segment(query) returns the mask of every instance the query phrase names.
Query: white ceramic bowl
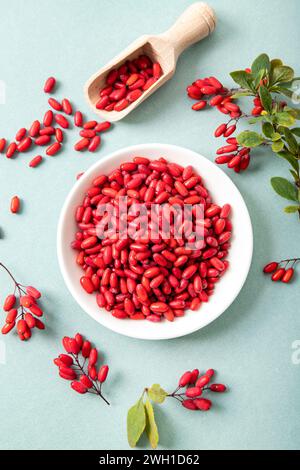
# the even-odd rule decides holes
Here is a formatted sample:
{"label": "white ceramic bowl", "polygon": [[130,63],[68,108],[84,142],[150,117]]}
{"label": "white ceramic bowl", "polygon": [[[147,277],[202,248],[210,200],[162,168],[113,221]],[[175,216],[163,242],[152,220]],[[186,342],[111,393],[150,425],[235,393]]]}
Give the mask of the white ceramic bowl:
{"label": "white ceramic bowl", "polygon": [[[62,208],[58,227],[57,242],[58,260],[63,277],[71,294],[84,311],[102,325],[118,333],[136,338],[153,340],[179,337],[193,332],[202,328],[213,321],[227,309],[238,295],[246,279],[251,263],[253,247],[252,225],[246,205],[240,193],[229,177],[217,166],[201,155],[185,148],[166,144],[142,144],[121,149],[102,158],[90,167],[72,188]],[[81,203],[84,194],[94,178],[100,174],[107,174],[123,162],[130,160],[135,156],[145,156],[153,159],[161,157],[165,157],[170,161],[186,166],[191,164],[203,178],[206,186],[210,192],[214,201],[218,204],[230,203],[232,207],[233,237],[228,259],[230,263],[230,267],[224,276],[216,286],[215,291],[208,303],[203,303],[199,311],[187,311],[184,317],[176,318],[174,322],[165,321],[158,323],[144,321],[122,320],[117,319],[104,309],[100,309],[96,303],[95,295],[89,295],[81,288],[79,279],[82,275],[82,271],[75,261],[76,253],[71,249],[70,244],[74,237],[76,226],[74,219],[75,207]]]}

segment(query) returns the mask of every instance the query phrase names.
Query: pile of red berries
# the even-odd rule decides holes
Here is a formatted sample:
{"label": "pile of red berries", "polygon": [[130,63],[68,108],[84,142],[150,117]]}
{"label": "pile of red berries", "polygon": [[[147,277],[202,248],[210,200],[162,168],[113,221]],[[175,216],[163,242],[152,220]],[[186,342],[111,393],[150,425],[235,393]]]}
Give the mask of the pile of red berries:
{"label": "pile of red berries", "polygon": [[[207,411],[211,408],[212,404],[211,400],[202,397],[203,393],[207,391],[218,393],[223,393],[227,390],[226,385],[214,383],[210,384],[211,380],[215,373],[216,372],[212,369],[207,370],[205,374],[199,375],[199,369],[194,369],[194,370],[185,372],[180,378],[177,389],[171,394],[168,396],[172,397],[181,402],[182,406],[190,410],[196,410]],[[183,393],[179,390],[184,388],[186,389]]]}
{"label": "pile of red berries", "polygon": [[272,274],[271,279],[275,282],[280,281],[284,283],[289,283],[293,277],[295,272],[294,267],[296,263],[300,260],[300,258],[293,258],[291,259],[283,260],[279,262],[273,262],[268,263],[263,269],[264,274]]}
{"label": "pile of red berries", "polygon": [[0,262],[0,265],[9,275],[13,281],[15,286],[14,293],[7,296],[4,302],[3,309],[6,314],[5,323],[1,330],[2,334],[6,334],[16,327],[19,338],[23,341],[31,338],[31,331],[34,327],[42,331],[45,327],[44,323],[39,318],[43,316],[43,310],[38,306],[38,301],[41,297],[41,293],[34,287],[30,286],[24,286],[17,282],[8,269]]}
{"label": "pile of red berries", "polygon": [[[96,300],[99,307],[111,312],[114,317],[119,319],[146,320],[152,322],[171,321],[184,315],[187,309],[196,310],[213,295],[215,287],[230,266],[227,258],[232,231],[230,216],[231,208],[228,203],[222,207],[213,203],[200,175],[190,166],[184,167],[167,161],[163,158],[152,160],[139,156],[128,162],[124,162],[108,175],[100,175],[95,178],[83,197],[82,204],[76,208],[75,217],[78,228],[71,246],[77,251],[76,262],[85,271],[79,283],[88,294],[96,293]],[[135,204],[143,203],[146,207],[145,224],[141,224],[141,219],[133,210],[130,216],[126,238],[120,236],[119,228],[121,217],[119,213],[112,217],[107,210],[104,214],[97,208],[109,203],[115,206],[120,197],[128,197],[128,208],[134,208]],[[174,220],[171,234],[165,233],[163,227],[166,217],[161,210],[157,217],[153,217],[152,204],[162,205],[167,202],[173,210]],[[192,205],[191,221],[185,220],[188,230],[182,230],[180,238],[175,236],[177,228],[183,226],[182,209],[187,204]],[[203,205],[203,220],[195,214],[198,203]],[[111,219],[109,231],[105,229]],[[196,235],[197,231],[202,235],[197,239]]]}
{"label": "pile of red berries", "polygon": [[108,111],[115,111],[119,112],[126,108],[132,103],[140,98],[146,90],[148,90],[154,83],[158,81],[162,74],[162,68],[158,62],[153,63],[151,59],[146,55],[141,55],[133,60],[128,60],[117,69],[113,69],[107,74],[105,87],[100,90],[99,95],[100,97],[96,104],[97,109]]}
{"label": "pile of red berries", "polygon": [[71,388],[79,394],[91,393],[99,396],[108,404],[109,404],[102,394],[102,384],[106,381],[109,369],[108,365],[103,365],[99,368],[97,367],[98,355],[97,349],[92,346],[90,341],[84,339],[81,334],[77,333],[74,338],[66,337],[63,338],[62,343],[66,353],[60,355],[54,359],[54,363],[59,369],[59,376],[64,379],[71,381]]}

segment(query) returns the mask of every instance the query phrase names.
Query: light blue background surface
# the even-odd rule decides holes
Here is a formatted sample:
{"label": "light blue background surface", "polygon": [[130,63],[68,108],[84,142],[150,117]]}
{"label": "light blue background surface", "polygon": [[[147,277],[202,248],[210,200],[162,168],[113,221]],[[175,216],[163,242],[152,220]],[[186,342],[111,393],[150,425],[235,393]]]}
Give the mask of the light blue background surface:
{"label": "light blue background surface", "polygon": [[[34,152],[11,161],[2,156],[0,163],[0,222],[2,233],[0,244],[0,260],[10,267],[21,282],[37,285],[44,294],[47,330],[35,333],[29,343],[21,343],[13,334],[1,339],[6,345],[6,365],[0,364],[0,449],[127,449],[125,422],[127,409],[136,399],[144,386],[157,382],[169,390],[174,387],[181,372],[197,366],[201,369],[213,367],[219,371],[218,379],[230,385],[230,393],[214,397],[215,407],[207,414],[190,413],[171,401],[156,409],[161,437],[160,448],[175,449],[299,449],[300,437],[299,411],[300,367],[292,364],[292,342],[300,338],[299,295],[299,276],[292,285],[275,285],[261,275],[261,265],[272,259],[299,256],[299,222],[296,217],[283,214],[284,201],[273,193],[269,185],[269,177],[288,173],[284,162],[266,152],[258,152],[249,171],[241,176],[228,172],[244,196],[252,219],[255,239],[253,264],[246,284],[233,305],[214,323],[193,335],[175,340],[159,342],[146,342],[119,336],[97,324],[81,310],[70,296],[60,274],[56,254],[56,227],[61,206],[78,173],[106,154],[124,146],[146,142],[163,142],[189,147],[213,160],[217,142],[212,136],[214,128],[223,120],[217,112],[192,113],[184,88],[197,77],[212,74],[229,84],[228,72],[245,67],[262,51],[281,58],[300,73],[299,52],[299,4],[296,0],[282,1],[211,0],[219,21],[214,35],[188,50],[179,60],[177,72],[173,80],[104,137],[101,151],[95,154],[78,154],[71,149],[78,136],[76,131],[69,132],[63,152],[55,158],[48,158],[38,170],[29,169],[27,165]],[[29,126],[33,119],[42,117],[47,107],[47,96],[41,91],[45,78],[53,74],[59,79],[57,98],[70,97],[73,103],[92,118],[83,96],[83,85],[88,77],[137,37],[145,33],[159,33],[165,31],[191,1],[185,0],[62,0],[0,0],[0,78],[6,82],[6,105],[0,105],[1,136],[12,138],[20,126]],[[110,408],[92,395],[82,397],[71,391],[68,383],[58,378],[52,359],[61,351],[60,340],[63,335],[71,335],[78,330],[97,344],[112,369],[105,391],[113,404]],[[13,216],[9,211],[9,200],[16,193],[25,201],[22,214]],[[1,272],[0,277],[1,299],[9,292],[9,279]]]}

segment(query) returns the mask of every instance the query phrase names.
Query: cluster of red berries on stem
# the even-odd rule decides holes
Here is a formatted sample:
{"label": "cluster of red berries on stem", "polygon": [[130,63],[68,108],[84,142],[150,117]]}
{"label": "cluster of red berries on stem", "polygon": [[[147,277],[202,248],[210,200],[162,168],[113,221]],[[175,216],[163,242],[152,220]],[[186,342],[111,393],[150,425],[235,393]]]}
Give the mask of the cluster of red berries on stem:
{"label": "cluster of red berries on stem", "polygon": [[107,378],[109,367],[106,365],[102,365],[97,369],[98,353],[96,348],[92,347],[91,342],[87,340],[85,340],[81,334],[77,333],[74,338],[68,337],[63,338],[62,343],[66,353],[60,355],[54,359],[54,363],[59,369],[59,376],[64,379],[71,381],[71,388],[79,394],[91,393],[100,396],[109,406],[109,403],[102,393],[102,387]]}
{"label": "cluster of red berries on stem", "polygon": [[[178,386],[174,392],[168,396],[176,399],[186,408],[190,410],[196,410],[207,411],[211,408],[212,404],[211,400],[202,397],[203,393],[207,391],[218,393],[224,393],[227,389],[224,384],[210,383],[215,373],[216,372],[212,369],[207,370],[205,374],[199,375],[199,369],[194,369],[194,370],[185,372],[181,377],[179,381]],[[185,387],[185,391],[180,391]]]}
{"label": "cluster of red berries on stem", "polygon": [[268,263],[263,269],[264,274],[272,274],[271,279],[275,282],[280,281],[284,283],[289,283],[293,277],[295,272],[294,267],[299,260],[300,262],[300,258],[293,258],[275,262],[275,261]]}
{"label": "cluster of red berries on stem", "polygon": [[0,263],[0,265],[8,274],[12,280],[15,287],[13,293],[7,296],[4,302],[3,309],[6,314],[5,323],[1,330],[2,334],[7,334],[16,327],[19,338],[23,341],[25,340],[29,340],[31,336],[31,330],[34,328],[41,330],[45,329],[45,325],[40,319],[43,315],[43,310],[38,306],[38,301],[41,297],[41,293],[34,287],[30,286],[25,286],[17,282],[15,278],[4,264]]}
{"label": "cluster of red berries on stem", "polygon": [[[234,89],[228,89],[223,86],[221,82],[214,77],[209,77],[197,80],[191,85],[187,87],[187,93],[190,98],[198,100],[192,107],[193,110],[198,111],[204,109],[208,104],[217,109],[224,115],[228,115],[229,119],[227,123],[220,124],[216,129],[214,134],[216,138],[223,136],[226,140],[227,145],[220,147],[217,151],[217,156],[215,160],[216,164],[227,164],[228,168],[234,169],[234,171],[238,173],[247,169],[250,162],[250,148],[239,145],[236,138],[231,136],[236,131],[237,123],[241,117],[247,117],[241,110],[239,106],[234,101],[234,93],[238,90]],[[258,116],[264,110],[261,101],[259,97],[254,97],[254,106],[252,110],[252,116]],[[250,72],[250,69],[245,70]]]}

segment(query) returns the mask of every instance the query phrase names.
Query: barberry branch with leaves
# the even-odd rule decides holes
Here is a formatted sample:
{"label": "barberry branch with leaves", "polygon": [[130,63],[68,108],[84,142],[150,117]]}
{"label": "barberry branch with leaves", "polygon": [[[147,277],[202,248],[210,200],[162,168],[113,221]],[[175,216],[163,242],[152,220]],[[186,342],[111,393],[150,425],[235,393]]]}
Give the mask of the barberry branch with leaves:
{"label": "barberry branch with leaves", "polygon": [[[220,147],[217,151],[216,163],[221,164],[225,163],[237,173],[244,170],[249,166],[252,149],[262,146],[267,146],[277,156],[287,161],[290,167],[289,172],[291,177],[287,178],[276,176],[271,178],[271,184],[276,193],[293,203],[284,208],[286,213],[298,213],[300,219],[300,171],[299,167],[300,151],[299,139],[300,133],[300,127],[296,127],[296,121],[300,119],[300,109],[286,103],[286,97],[294,104],[298,104],[297,83],[300,89],[300,77],[295,77],[293,68],[285,65],[280,59],[270,60],[268,54],[261,54],[254,61],[251,68],[235,71],[230,74],[233,80],[238,84],[239,88],[226,88],[214,77],[199,79],[187,88],[188,96],[193,99],[200,100],[191,107],[197,111],[205,108],[208,103],[229,117],[229,122],[220,124],[215,132],[215,137],[225,137],[227,145]],[[248,96],[253,97],[254,106],[250,114],[244,113],[234,101]],[[261,126],[261,131],[246,130],[234,136],[238,123],[243,119],[247,120],[248,124],[252,125],[256,124]],[[210,95],[210,101],[206,100]]]}

